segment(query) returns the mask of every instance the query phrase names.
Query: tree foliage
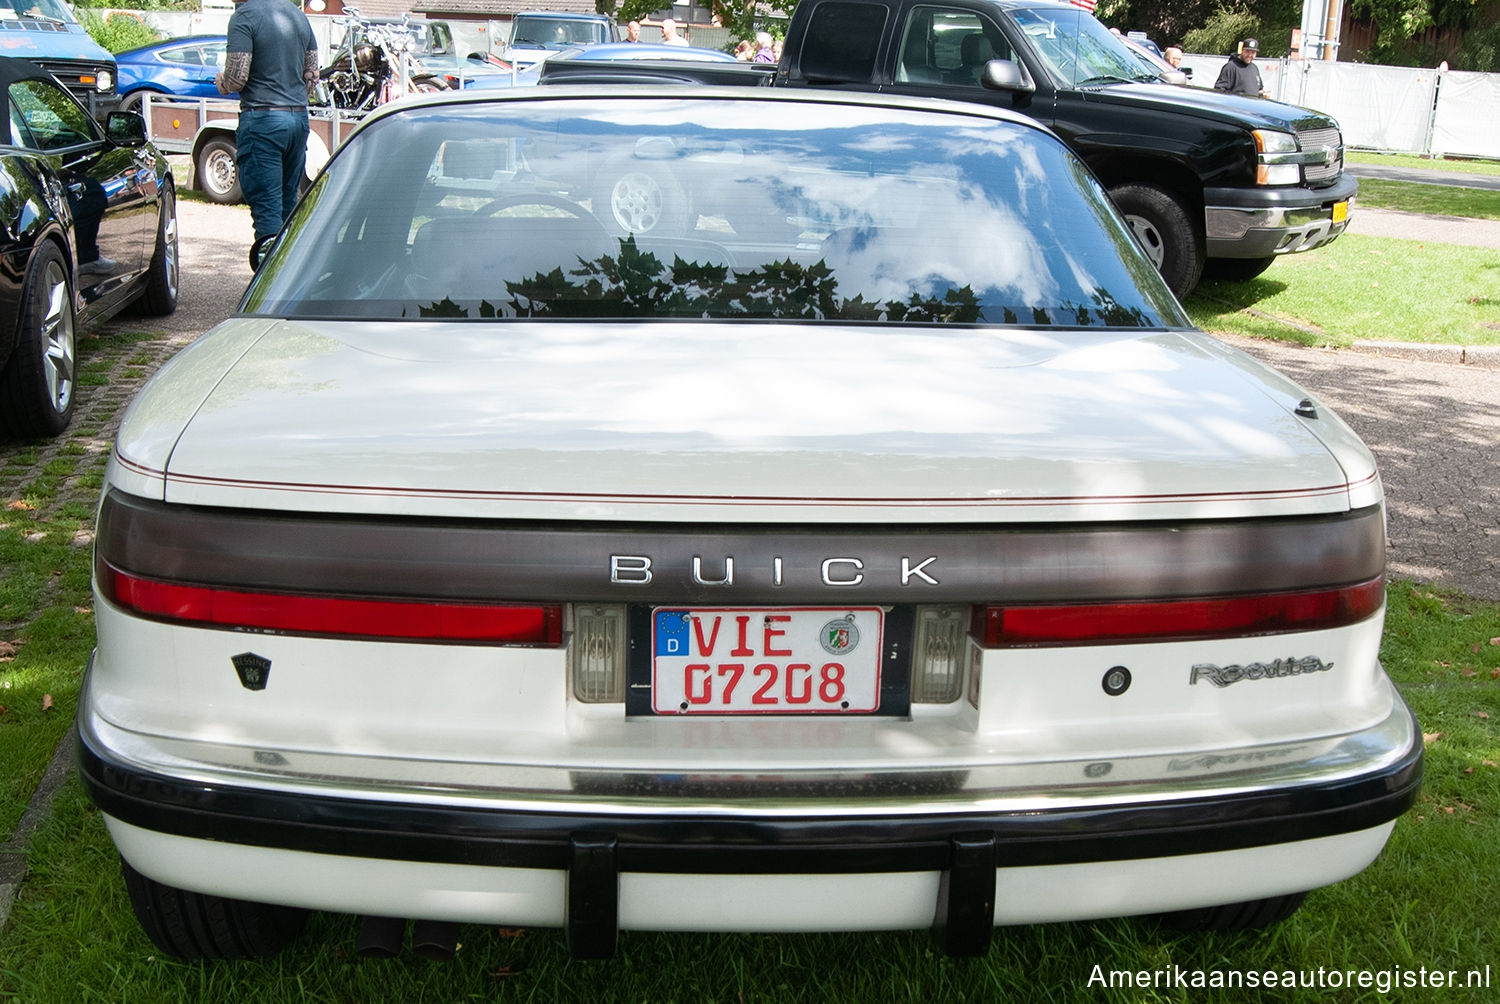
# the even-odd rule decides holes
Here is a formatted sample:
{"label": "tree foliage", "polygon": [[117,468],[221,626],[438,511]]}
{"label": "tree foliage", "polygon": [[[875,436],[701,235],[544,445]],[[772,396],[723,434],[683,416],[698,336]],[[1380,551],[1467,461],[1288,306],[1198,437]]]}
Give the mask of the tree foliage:
{"label": "tree foliage", "polygon": [[159,34],[137,17],[116,13],[104,16],[93,10],[81,8],[76,12],[81,24],[93,40],[113,54],[152,44],[160,40]]}

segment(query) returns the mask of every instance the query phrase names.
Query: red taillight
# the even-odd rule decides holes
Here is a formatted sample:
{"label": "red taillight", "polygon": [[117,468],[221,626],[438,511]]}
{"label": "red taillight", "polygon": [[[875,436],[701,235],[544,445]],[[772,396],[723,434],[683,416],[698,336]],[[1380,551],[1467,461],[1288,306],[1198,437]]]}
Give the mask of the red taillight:
{"label": "red taillight", "polygon": [[1384,597],[1383,578],[1337,589],[1206,599],[1036,606],[976,607],[971,632],[986,648],[1088,644],[1259,635],[1334,628],[1364,620],[1379,609]]}
{"label": "red taillight", "polygon": [[114,602],[143,616],[208,626],[315,635],[517,645],[558,646],[562,641],[562,605],[510,605],[410,600],[330,597],[242,591],[137,578],[106,565],[100,569],[99,581]]}

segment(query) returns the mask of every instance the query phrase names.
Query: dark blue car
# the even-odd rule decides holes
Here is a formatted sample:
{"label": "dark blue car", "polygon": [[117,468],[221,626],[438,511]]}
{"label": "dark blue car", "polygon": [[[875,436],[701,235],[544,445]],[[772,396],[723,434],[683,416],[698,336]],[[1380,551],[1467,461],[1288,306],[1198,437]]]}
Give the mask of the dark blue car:
{"label": "dark blue car", "polygon": [[118,89],[122,109],[137,109],[146,93],[197,97],[220,97],[214,82],[223,65],[226,42],[225,35],[200,35],[172,39],[118,54]]}

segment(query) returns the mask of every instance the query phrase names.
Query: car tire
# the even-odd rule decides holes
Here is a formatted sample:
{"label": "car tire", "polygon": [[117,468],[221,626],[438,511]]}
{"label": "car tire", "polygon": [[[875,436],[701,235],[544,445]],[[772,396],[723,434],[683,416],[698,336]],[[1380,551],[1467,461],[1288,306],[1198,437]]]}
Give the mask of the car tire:
{"label": "car tire", "polygon": [[[124,96],[120,101],[119,110],[133,112],[144,115],[144,98],[149,90],[138,90]],[[150,91],[155,97],[160,98],[166,96],[160,92]]]}
{"label": "car tire", "polygon": [[265,958],[277,954],[301,932],[308,914],[305,910],[218,897],[179,889],[147,878],[121,859],[122,870],[135,917],[153,944],[161,951],[185,959],[244,959]]}
{"label": "car tire", "polygon": [[202,145],[195,160],[194,173],[196,184],[210,202],[221,204],[235,204],[243,201],[243,193],[238,179],[236,160],[236,146],[232,140],[224,138],[212,138]]}
{"label": "car tire", "polygon": [[57,245],[46,240],[35,250],[24,280],[20,302],[20,327],[13,353],[0,374],[0,428],[13,435],[29,437],[57,436],[69,425],[74,410],[76,385],[76,336],[72,285],[68,264]]}
{"label": "car tire", "polygon": [[1275,255],[1262,258],[1237,259],[1233,258],[1214,258],[1206,260],[1202,278],[1229,281],[1247,281],[1257,277],[1267,270],[1275,261]]}
{"label": "car tire", "polygon": [[1290,917],[1301,905],[1307,896],[1306,891],[1277,897],[1162,914],[1157,918],[1164,927],[1185,932],[1234,932],[1260,929],[1280,922]]}
{"label": "car tire", "polygon": [[1196,286],[1202,274],[1205,260],[1204,242],[1182,202],[1172,193],[1156,186],[1137,184],[1124,184],[1111,189],[1109,194],[1139,243],[1177,297],[1182,299]]}
{"label": "car tire", "polygon": [[177,306],[180,277],[180,265],[175,198],[175,191],[169,182],[163,189],[159,205],[159,215],[155,246],[141,294],[135,303],[136,312],[148,316],[164,316],[172,314]]}
{"label": "car tire", "polygon": [[617,236],[680,234],[686,229],[689,213],[684,189],[669,169],[656,165],[646,166],[633,162],[613,164],[602,172],[592,194],[593,215],[602,222],[610,234]]}

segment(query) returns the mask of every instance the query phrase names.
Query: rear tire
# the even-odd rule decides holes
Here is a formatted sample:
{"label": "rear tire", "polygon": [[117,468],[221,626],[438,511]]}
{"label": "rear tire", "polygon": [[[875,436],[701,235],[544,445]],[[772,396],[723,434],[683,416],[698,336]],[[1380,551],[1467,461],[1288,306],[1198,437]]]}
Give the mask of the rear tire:
{"label": "rear tire", "polygon": [[1260,275],[1275,262],[1275,256],[1260,258],[1243,259],[1225,258],[1214,258],[1206,260],[1203,271],[1203,278],[1230,281],[1247,281]]}
{"label": "rear tire", "polygon": [[1160,915],[1158,919],[1163,926],[1183,932],[1235,932],[1261,929],[1289,918],[1301,906],[1307,895],[1306,891],[1278,897],[1175,912]]}
{"label": "rear tire", "polygon": [[135,303],[136,312],[148,316],[165,316],[174,313],[177,304],[180,275],[180,266],[175,199],[175,191],[169,183],[163,189],[160,201],[158,226],[155,246],[142,293]]}
{"label": "rear tire", "polygon": [[76,375],[76,337],[72,285],[67,264],[56,244],[46,241],[39,245],[26,272],[20,300],[20,328],[15,349],[0,374],[0,428],[11,434],[26,437],[56,436],[68,427],[75,407]]}
{"label": "rear tire", "polygon": [[210,201],[219,204],[235,204],[243,201],[243,193],[237,176],[236,149],[234,141],[223,138],[213,138],[204,143],[196,158],[194,174],[196,185]]}
{"label": "rear tire", "polygon": [[1111,189],[1109,194],[1148,257],[1157,268],[1174,294],[1181,300],[1196,286],[1203,272],[1205,257],[1204,241],[1199,235],[1186,208],[1176,196],[1167,190],[1150,185],[1126,184]]}
{"label": "rear tire", "polygon": [[244,959],[269,957],[279,952],[301,932],[308,913],[304,910],[224,898],[177,889],[141,875],[122,859],[122,870],[134,913],[151,942],[163,952],[186,959]]}

